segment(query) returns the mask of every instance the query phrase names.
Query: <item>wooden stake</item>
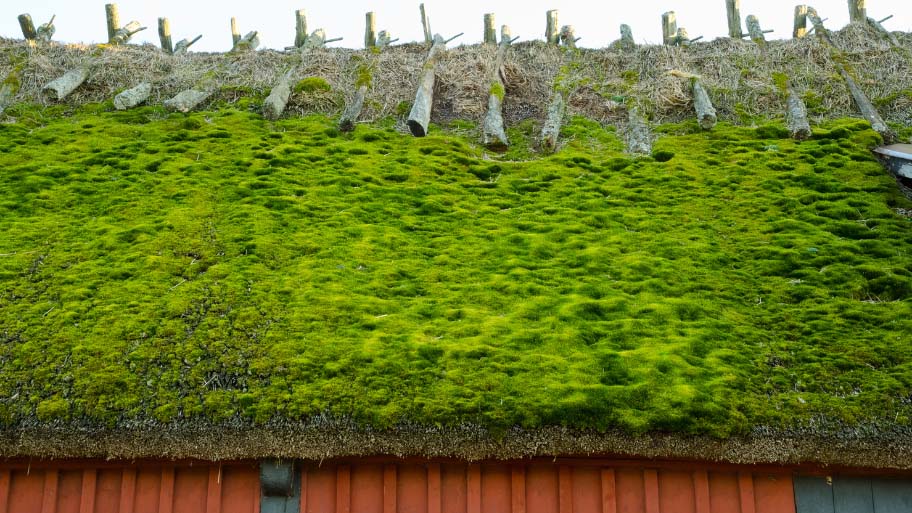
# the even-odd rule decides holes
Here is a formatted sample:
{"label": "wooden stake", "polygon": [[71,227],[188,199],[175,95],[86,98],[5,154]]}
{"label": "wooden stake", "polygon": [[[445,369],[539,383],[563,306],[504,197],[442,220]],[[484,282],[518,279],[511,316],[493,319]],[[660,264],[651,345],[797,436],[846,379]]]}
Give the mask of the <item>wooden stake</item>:
{"label": "wooden stake", "polygon": [[793,38],[803,38],[807,33],[807,21],[808,5],[795,5],[794,18]]}
{"label": "wooden stake", "polygon": [[163,17],[158,19],[158,29],[162,50],[169,55],[174,53],[172,42],[170,24],[168,19]]}
{"label": "wooden stake", "polygon": [[435,42],[431,32],[430,22],[428,17],[426,13],[425,7],[422,2],[419,6],[421,17],[421,21],[424,33],[425,39],[425,44],[434,44]]}
{"label": "wooden stake", "polygon": [[483,143],[486,147],[501,151],[506,150],[509,145],[509,141],[505,131],[503,116],[503,103],[505,95],[505,85],[503,69],[507,51],[512,42],[512,35],[508,25],[503,25],[501,29],[501,38],[491,75],[489,79],[489,93],[488,106],[483,125]]}
{"label": "wooden stake", "polygon": [[867,19],[866,6],[866,0],[848,0],[848,5],[851,23],[865,23]]}
{"label": "wooden stake", "polygon": [[497,38],[495,24],[495,15],[492,13],[484,14],[484,36],[483,40],[485,44],[497,44]]}
{"label": "wooden stake", "polygon": [[232,17],[230,21],[231,26],[232,42],[232,49],[236,48],[241,39],[241,37],[236,18]]}
{"label": "wooden stake", "polygon": [[433,101],[433,92],[435,81],[436,66],[440,57],[446,50],[446,43],[439,34],[434,36],[434,43],[423,67],[415,100],[407,121],[408,126],[412,134],[417,137],[422,137],[426,135],[430,121],[431,112]]}
{"label": "wooden stake", "polygon": [[365,16],[365,21],[366,25],[365,30],[365,48],[372,48],[377,46],[377,39],[375,15],[374,12],[368,12]]}
{"label": "wooden stake", "polygon": [[620,24],[620,31],[621,35],[620,44],[622,48],[629,49],[635,48],[636,44],[632,34],[632,30],[630,26],[626,24]]}
{"label": "wooden stake", "polygon": [[732,38],[741,40],[743,36],[740,13],[740,0],[726,0],[727,16],[729,35]]}
{"label": "wooden stake", "polygon": [[111,42],[120,28],[119,12],[116,4],[105,4],[106,15],[106,19],[108,35],[108,41]]}
{"label": "wooden stake", "polygon": [[277,120],[285,109],[291,95],[291,79],[294,69],[283,75],[271,91],[268,97],[264,100],[263,107],[263,116],[270,120]]}
{"label": "wooden stake", "polygon": [[698,78],[692,79],[692,85],[694,100],[694,106],[700,126],[705,130],[711,130],[715,125],[717,121],[716,111],[713,106],[706,90]]}
{"label": "wooden stake", "polygon": [[754,15],[748,15],[745,21],[751,40],[756,44],[762,47],[766,46],[765,36],[759,22],[759,19]]}
{"label": "wooden stake", "polygon": [[670,11],[662,14],[662,25],[663,41],[665,45],[674,45],[678,31],[675,11]]}
{"label": "wooden stake", "polygon": [[546,29],[545,38],[547,43],[557,45],[560,41],[560,31],[558,21],[558,10],[550,10],[546,12]]}
{"label": "wooden stake", "polygon": [[25,13],[18,16],[19,24],[25,40],[30,41],[35,41],[37,38],[37,34],[30,14]]}
{"label": "wooden stake", "polygon": [[307,41],[308,31],[306,15],[306,11],[302,9],[295,11],[296,21],[296,34],[294,46],[297,48],[303,47]]}

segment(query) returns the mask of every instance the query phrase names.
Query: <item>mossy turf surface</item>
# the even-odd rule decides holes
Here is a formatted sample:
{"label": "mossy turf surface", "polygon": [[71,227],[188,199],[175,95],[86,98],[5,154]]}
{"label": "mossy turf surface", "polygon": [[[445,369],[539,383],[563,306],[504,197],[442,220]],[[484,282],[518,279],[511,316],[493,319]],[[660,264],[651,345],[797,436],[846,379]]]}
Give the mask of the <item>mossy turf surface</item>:
{"label": "mossy turf surface", "polygon": [[569,144],[553,157],[524,161],[491,161],[462,137],[442,134],[417,140],[389,128],[360,126],[351,135],[339,135],[332,120],[314,117],[267,123],[257,114],[231,110],[171,117],[148,107],[127,113],[84,113],[56,119],[0,125],[0,426],[56,420],[111,426],[143,419],[293,421],[322,413],[383,429],[404,422],[438,426],[472,423],[495,429],[551,426],[706,434],[723,437],[763,426],[809,425],[822,419],[847,425],[880,422],[909,425],[912,408],[912,223],[894,210],[912,207],[869,152],[879,139],[861,120],[844,120],[819,128],[811,141],[795,142],[778,125],[750,128],[722,125],[708,134],[689,124],[662,127],[654,158],[628,158],[614,132],[577,118],[563,131]]}

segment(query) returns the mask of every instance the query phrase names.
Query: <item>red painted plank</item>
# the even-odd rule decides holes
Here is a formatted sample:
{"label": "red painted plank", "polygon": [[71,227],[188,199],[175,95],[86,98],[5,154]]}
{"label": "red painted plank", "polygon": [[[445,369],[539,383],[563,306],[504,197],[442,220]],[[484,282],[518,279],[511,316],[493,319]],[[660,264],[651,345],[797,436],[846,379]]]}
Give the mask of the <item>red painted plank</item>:
{"label": "red painted plank", "polygon": [[334,513],[336,506],[336,473],[335,469],[325,465],[318,467],[311,467],[308,471],[308,480],[307,509],[305,513]]}
{"label": "red painted plank", "polygon": [[347,465],[342,465],[337,468],[336,487],[336,513],[350,513],[351,495],[351,468]]}
{"label": "red painted plank", "polygon": [[11,473],[7,470],[0,470],[0,513],[9,513],[9,494],[11,483]]}
{"label": "red painted plank", "polygon": [[558,470],[559,480],[559,487],[558,491],[559,495],[559,513],[573,513],[572,478],[570,467],[565,465],[561,465]]}
{"label": "red painted plank", "polygon": [[528,466],[526,474],[526,505],[527,513],[559,513],[558,472],[554,465],[535,464]]}
{"label": "red painted plank", "polygon": [[56,506],[58,490],[58,481],[59,475],[58,470],[54,469],[45,471],[44,488],[43,493],[41,513],[56,513]]}
{"label": "red painted plank", "polygon": [[428,494],[427,471],[425,465],[413,464],[403,464],[398,467],[397,486],[397,507],[398,513],[427,513],[427,503]]}
{"label": "red painted plank", "polygon": [[659,491],[657,470],[653,469],[648,469],[644,471],[644,493],[645,513],[659,513]]}
{"label": "red painted plank", "polygon": [[741,513],[756,513],[754,490],[753,474],[743,472],[738,474],[739,486],[739,490]]}
{"label": "red painted plank", "polygon": [[513,466],[511,469],[511,509],[512,513],[526,513],[526,478],[524,466]]}
{"label": "red painted plank", "polygon": [[658,470],[658,477],[659,499],[659,511],[665,512],[684,513],[696,513],[695,503],[694,472],[689,472],[678,470]]}
{"label": "red painted plank", "polygon": [[56,513],[80,513],[80,502],[82,491],[82,472],[74,470],[60,471],[58,482],[58,491],[56,501]]}
{"label": "red painted plank", "polygon": [[95,486],[98,475],[95,469],[86,469],[82,474],[82,495],[79,502],[79,513],[95,513]]}
{"label": "red painted plank", "polygon": [[222,479],[222,494],[221,501],[223,513],[259,513],[260,492],[259,465],[255,464],[242,464],[238,465],[223,466]]}
{"label": "red painted plank", "polygon": [[755,475],[754,483],[755,493],[756,513],[795,513],[796,507],[794,497],[794,487],[791,474],[778,474],[772,475],[766,474],[764,475]]}
{"label": "red painted plank", "polygon": [[222,470],[220,465],[214,465],[209,468],[209,472],[207,488],[206,513],[220,513],[221,509],[221,476]]}
{"label": "red painted plank", "polygon": [[352,510],[358,513],[383,513],[383,491],[384,487],[383,482],[383,467],[375,464],[367,464],[365,465],[353,465],[351,473],[351,488],[354,492],[351,499],[351,506]]}
{"label": "red painted plank", "polygon": [[308,513],[308,502],[307,500],[309,487],[308,472],[306,468],[302,468],[301,474],[301,486],[300,513]]}
{"label": "red painted plank", "polygon": [[427,469],[427,509],[428,513],[441,513],[441,468],[439,463],[429,463]]}
{"label": "red painted plank", "polygon": [[482,513],[493,513],[510,512],[512,504],[511,481],[511,475],[510,468],[505,465],[497,465],[491,464],[481,466],[481,483]]}
{"label": "red painted plank", "polygon": [[174,498],[173,494],[174,490],[174,479],[175,473],[173,467],[163,467],[161,475],[161,484],[159,498],[159,513],[173,513],[173,506]]}
{"label": "red painted plank", "polygon": [[643,471],[639,469],[625,468],[615,470],[617,498],[617,507],[618,513],[641,513],[646,511],[644,491],[644,480]]}
{"label": "red painted plank", "polygon": [[617,513],[617,501],[616,492],[615,473],[613,469],[603,468],[601,471],[601,486],[602,508],[602,513]]}
{"label": "red painted plank", "polygon": [[132,468],[124,470],[122,475],[119,513],[133,513],[133,509],[135,494],[136,474],[136,470]]}
{"label": "red painted plank", "polygon": [[571,466],[570,468],[572,475],[572,503],[574,513],[602,513],[601,483],[601,476],[600,469],[596,467],[582,466]]}
{"label": "red painted plank", "polygon": [[441,487],[442,513],[466,513],[467,509],[467,465],[462,463],[448,463],[441,466]]}
{"label": "red painted plank", "polygon": [[711,513],[710,490],[708,474],[706,471],[700,470],[694,472],[693,476],[693,480],[695,504],[695,509],[696,513]]}
{"label": "red painted plank", "polygon": [[134,513],[159,513],[159,505],[161,481],[161,469],[157,467],[150,467],[141,466],[137,468],[137,475],[135,489],[135,497],[133,502],[134,508]]}
{"label": "red painted plank", "polygon": [[482,500],[481,491],[481,467],[477,464],[469,464],[467,474],[467,513],[481,513]]}
{"label": "red painted plank", "polygon": [[383,513],[397,513],[397,470],[396,465],[388,464],[384,466],[383,489]]}

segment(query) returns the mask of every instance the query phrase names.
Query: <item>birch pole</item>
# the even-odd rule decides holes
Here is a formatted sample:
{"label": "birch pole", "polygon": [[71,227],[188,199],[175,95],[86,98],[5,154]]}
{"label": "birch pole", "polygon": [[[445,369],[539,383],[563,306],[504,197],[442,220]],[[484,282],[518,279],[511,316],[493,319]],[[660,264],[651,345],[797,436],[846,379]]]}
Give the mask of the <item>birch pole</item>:
{"label": "birch pole", "polygon": [[172,41],[170,25],[168,18],[160,17],[158,20],[158,29],[162,50],[168,54],[173,54],[174,52]]}
{"label": "birch pole", "polygon": [[297,48],[302,48],[307,41],[308,35],[308,31],[306,15],[306,11],[302,9],[295,11],[296,23],[296,34],[294,46]]}
{"label": "birch pole", "polygon": [[507,25],[503,25],[501,29],[501,39],[496,56],[495,62],[489,82],[489,93],[488,106],[483,125],[483,145],[489,148],[504,151],[509,145],[509,141],[505,131],[503,116],[503,104],[505,93],[505,85],[503,75],[503,68],[507,52],[513,41],[511,31]]}
{"label": "birch pole", "polygon": [[545,38],[547,43],[557,45],[560,41],[560,30],[558,22],[558,10],[550,10],[546,12],[546,27]]}
{"label": "birch pole", "polygon": [[376,47],[377,43],[376,21],[374,12],[367,12],[365,16],[365,34],[364,39],[365,48],[369,49]]}
{"label": "birch pole", "polygon": [[726,0],[727,19],[730,38],[741,40],[743,36],[740,13],[740,0]]}
{"label": "birch pole", "polygon": [[440,35],[435,35],[433,44],[423,67],[415,100],[407,121],[410,132],[417,137],[423,137],[427,134],[432,108],[436,66],[440,58],[446,51],[446,43]]}

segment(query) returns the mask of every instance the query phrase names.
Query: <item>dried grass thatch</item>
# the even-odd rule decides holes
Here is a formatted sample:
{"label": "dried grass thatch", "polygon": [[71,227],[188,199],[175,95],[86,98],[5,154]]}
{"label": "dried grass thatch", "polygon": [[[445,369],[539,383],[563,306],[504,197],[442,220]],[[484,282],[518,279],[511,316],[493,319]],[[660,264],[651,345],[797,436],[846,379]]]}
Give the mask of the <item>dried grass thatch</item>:
{"label": "dried grass thatch", "polygon": [[[797,40],[771,41],[765,51],[751,42],[724,38],[683,47],[641,46],[629,51],[617,49],[567,50],[535,41],[512,46],[506,61],[505,121],[509,124],[543,117],[555,80],[569,90],[569,114],[621,125],[626,116],[622,104],[632,99],[656,122],[678,121],[692,117],[692,102],[687,80],[680,75],[697,75],[708,88],[721,119],[743,123],[759,118],[781,117],[785,104],[772,75],[785,72],[799,94],[809,98],[812,120],[857,115],[852,100],[837,72],[831,52],[812,37]],[[206,79],[220,89],[211,100],[232,102],[245,95],[265,96],[282,73],[297,66],[295,79],[318,75],[332,86],[332,95],[294,94],[289,105],[290,116],[314,112],[336,115],[354,94],[357,74],[365,65],[372,70],[372,84],[362,119],[368,121],[398,114],[413,97],[427,48],[418,44],[399,45],[377,54],[367,50],[317,49],[291,52],[271,51],[219,54],[195,53],[169,57],[151,45],[102,48],[74,45],[45,44],[33,48],[20,41],[0,39],[0,78],[23,63],[17,102],[42,103],[41,87],[74,67],[92,62],[95,71],[90,80],[64,101],[70,105],[109,100],[118,92],[146,80],[155,86],[150,102],[158,103]],[[891,48],[888,42],[868,27],[853,24],[832,36],[862,86],[888,121],[912,125],[912,98],[909,78],[912,74],[912,35],[897,34],[903,48]],[[444,123],[457,119],[481,121],[487,101],[489,72],[496,52],[492,45],[461,46],[449,51],[440,66],[432,122]]]}

